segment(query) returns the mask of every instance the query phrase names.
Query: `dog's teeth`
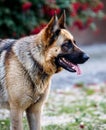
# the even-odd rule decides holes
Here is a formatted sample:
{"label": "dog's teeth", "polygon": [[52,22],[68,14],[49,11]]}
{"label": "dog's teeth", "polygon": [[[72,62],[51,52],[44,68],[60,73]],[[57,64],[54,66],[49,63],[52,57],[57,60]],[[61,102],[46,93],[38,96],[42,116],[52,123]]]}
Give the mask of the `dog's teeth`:
{"label": "dog's teeth", "polygon": [[62,58],[63,61],[66,59]]}
{"label": "dog's teeth", "polygon": [[72,69],[75,69],[75,66],[73,66]]}
{"label": "dog's teeth", "polygon": [[63,61],[69,65],[71,65],[71,63],[64,58],[62,58],[62,62]]}
{"label": "dog's teeth", "polygon": [[63,61],[67,63],[68,62],[64,59],[66,58],[62,58]]}

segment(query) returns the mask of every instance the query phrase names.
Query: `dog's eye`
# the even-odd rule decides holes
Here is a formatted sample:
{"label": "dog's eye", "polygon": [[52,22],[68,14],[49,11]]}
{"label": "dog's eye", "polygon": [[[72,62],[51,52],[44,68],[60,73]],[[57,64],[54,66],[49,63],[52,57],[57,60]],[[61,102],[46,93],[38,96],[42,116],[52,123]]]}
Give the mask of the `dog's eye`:
{"label": "dog's eye", "polygon": [[68,51],[73,48],[73,46],[71,42],[67,41],[64,43],[63,42],[62,49],[62,50],[66,52],[67,51]]}

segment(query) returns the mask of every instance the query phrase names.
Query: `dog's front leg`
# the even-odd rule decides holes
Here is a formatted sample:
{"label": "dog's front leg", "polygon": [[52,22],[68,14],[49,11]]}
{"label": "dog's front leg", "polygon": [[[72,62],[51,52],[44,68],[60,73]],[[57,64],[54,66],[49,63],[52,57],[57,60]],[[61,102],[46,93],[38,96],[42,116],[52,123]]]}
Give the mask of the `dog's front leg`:
{"label": "dog's front leg", "polygon": [[22,112],[23,114],[22,110],[19,110],[19,109],[15,107],[11,107],[10,109],[10,113],[11,121],[10,130],[23,130],[22,117]]}
{"label": "dog's front leg", "polygon": [[29,123],[30,130],[41,130],[41,107],[37,107],[36,105],[33,105],[26,110],[28,123]]}
{"label": "dog's front leg", "polygon": [[31,130],[41,130],[41,118],[42,108],[45,100],[47,96],[48,90],[44,93],[46,94],[43,94],[37,102],[29,107],[26,111],[28,121],[30,129]]}
{"label": "dog's front leg", "polygon": [[29,123],[30,130],[41,130],[41,116],[42,110],[44,103],[47,98],[49,91],[49,86],[48,86],[44,93],[45,94],[40,95],[40,97],[37,101],[37,102],[32,105],[28,108],[27,109],[26,111],[28,123]]}

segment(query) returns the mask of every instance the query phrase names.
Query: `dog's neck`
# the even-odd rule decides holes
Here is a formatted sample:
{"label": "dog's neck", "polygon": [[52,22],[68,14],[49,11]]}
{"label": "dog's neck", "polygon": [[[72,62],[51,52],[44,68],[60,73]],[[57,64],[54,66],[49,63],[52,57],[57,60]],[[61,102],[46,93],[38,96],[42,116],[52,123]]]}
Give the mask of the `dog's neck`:
{"label": "dog's neck", "polygon": [[[34,88],[38,91],[39,94],[39,92],[42,93],[44,91],[47,86],[45,86],[50,79],[51,75],[50,75],[47,73],[46,72],[41,64],[40,62],[39,64],[39,60],[43,62],[44,59],[43,58],[42,52],[40,50],[41,45],[36,43],[36,47],[35,45],[35,41],[39,42],[41,41],[37,41],[36,36],[31,36],[33,37],[26,37],[21,39],[17,42],[15,44],[13,48],[13,50],[19,61],[22,63],[23,67],[28,74],[30,78]],[[34,48],[29,48],[32,46]]]}

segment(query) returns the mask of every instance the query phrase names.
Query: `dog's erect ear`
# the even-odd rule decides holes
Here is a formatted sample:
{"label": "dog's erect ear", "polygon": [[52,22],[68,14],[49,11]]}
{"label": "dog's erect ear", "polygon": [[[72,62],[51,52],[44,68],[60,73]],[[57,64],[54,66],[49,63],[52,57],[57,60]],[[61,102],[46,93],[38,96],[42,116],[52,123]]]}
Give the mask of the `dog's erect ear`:
{"label": "dog's erect ear", "polygon": [[59,35],[60,31],[60,28],[58,23],[58,19],[56,15],[56,13],[51,19],[49,23],[47,24],[45,32],[45,38],[47,43],[50,43],[47,45],[52,45],[53,42],[54,44],[54,42]]}
{"label": "dog's erect ear", "polygon": [[64,11],[60,18],[59,19],[58,24],[59,22],[59,27],[62,28],[66,28],[66,16],[65,9]]}
{"label": "dog's erect ear", "polygon": [[56,17],[56,13],[51,19],[47,26],[46,30],[53,33],[54,32],[59,29],[58,20],[57,15]]}

